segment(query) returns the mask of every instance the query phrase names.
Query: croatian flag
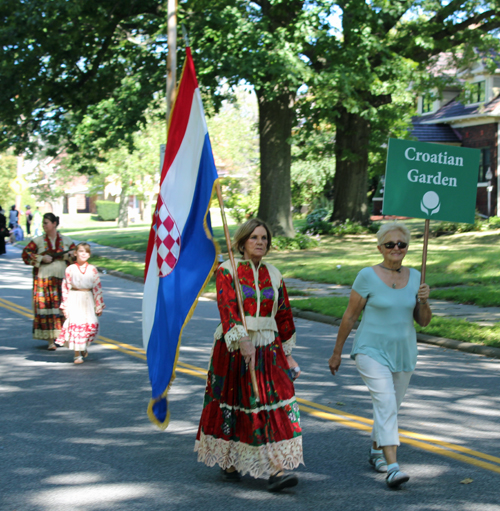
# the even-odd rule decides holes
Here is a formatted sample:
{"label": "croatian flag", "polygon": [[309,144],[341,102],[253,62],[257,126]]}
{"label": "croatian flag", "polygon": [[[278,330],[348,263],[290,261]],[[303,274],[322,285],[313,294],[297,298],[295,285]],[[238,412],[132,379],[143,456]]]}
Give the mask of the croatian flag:
{"label": "croatian flag", "polygon": [[218,250],[212,236],[209,208],[217,176],[200,94],[190,49],[186,48],[187,55],[169,125],[167,142],[160,184],[160,190],[155,211],[147,250],[143,304],[143,340],[152,388],[152,397],[148,409],[148,415],[151,421],[164,430],[168,425],[169,415],[167,393],[175,377],[175,369],[179,353],[182,331],[193,313],[201,292],[217,265]]}

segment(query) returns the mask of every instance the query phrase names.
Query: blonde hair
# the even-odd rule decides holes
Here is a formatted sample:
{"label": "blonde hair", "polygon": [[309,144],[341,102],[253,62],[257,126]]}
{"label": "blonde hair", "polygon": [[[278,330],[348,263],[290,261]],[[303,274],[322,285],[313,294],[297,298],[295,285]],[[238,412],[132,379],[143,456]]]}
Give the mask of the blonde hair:
{"label": "blonde hair", "polygon": [[378,242],[378,246],[382,245],[386,236],[389,232],[395,231],[399,231],[403,235],[403,239],[408,245],[410,241],[411,235],[409,230],[405,224],[397,221],[392,221],[394,222],[389,222],[383,225],[376,234]]}
{"label": "blonde hair", "polygon": [[244,246],[246,242],[250,237],[253,232],[257,227],[261,226],[265,228],[267,233],[268,240],[266,254],[268,253],[271,247],[272,241],[272,234],[269,228],[265,222],[257,218],[254,218],[249,220],[240,226],[237,230],[233,238],[232,249],[234,253],[239,252],[242,256],[244,253]]}

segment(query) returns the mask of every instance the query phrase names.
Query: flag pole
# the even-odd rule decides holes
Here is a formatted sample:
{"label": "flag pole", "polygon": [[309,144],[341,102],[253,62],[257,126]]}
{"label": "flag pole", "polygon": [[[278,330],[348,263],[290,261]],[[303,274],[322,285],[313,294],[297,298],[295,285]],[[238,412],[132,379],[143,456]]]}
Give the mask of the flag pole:
{"label": "flag pole", "polygon": [[168,0],[167,13],[167,44],[168,48],[167,61],[167,72],[166,91],[167,109],[166,113],[167,129],[169,125],[171,109],[175,99],[176,91],[176,74],[177,62],[176,53],[177,49],[176,45],[177,41],[177,0]]}
{"label": "flag pole", "polygon": [[427,219],[425,221],[424,236],[423,253],[422,257],[421,278],[421,284],[425,283],[426,269],[427,253],[429,233],[429,227],[430,221],[431,220]]}
{"label": "flag pole", "polygon": [[[247,332],[247,328],[240,285],[238,285],[237,270],[233,253],[231,249],[231,241],[226,218],[223,202],[222,193],[219,181],[216,181],[216,190],[220,206],[221,215],[229,257],[233,270],[235,288],[239,311],[242,322],[245,329]],[[255,371],[255,367],[250,367],[250,372],[253,389],[256,401],[259,402],[260,400]]]}

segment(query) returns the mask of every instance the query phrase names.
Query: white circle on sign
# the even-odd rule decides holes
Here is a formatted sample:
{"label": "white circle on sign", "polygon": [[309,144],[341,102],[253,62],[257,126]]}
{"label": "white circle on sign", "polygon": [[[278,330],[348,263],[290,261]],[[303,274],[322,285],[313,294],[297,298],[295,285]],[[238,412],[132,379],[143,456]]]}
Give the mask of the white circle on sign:
{"label": "white circle on sign", "polygon": [[436,208],[439,205],[440,201],[439,197],[437,193],[433,191],[428,191],[430,192],[425,193],[422,199],[422,203],[427,209],[432,210]]}

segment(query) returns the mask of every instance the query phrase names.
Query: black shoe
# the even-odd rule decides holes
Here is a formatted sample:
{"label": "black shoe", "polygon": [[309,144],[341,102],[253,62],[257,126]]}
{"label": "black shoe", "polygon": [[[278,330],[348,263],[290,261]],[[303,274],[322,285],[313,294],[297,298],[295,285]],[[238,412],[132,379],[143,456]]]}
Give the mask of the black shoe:
{"label": "black shoe", "polygon": [[241,479],[239,472],[235,470],[236,471],[229,472],[225,469],[221,469],[221,476],[223,481],[230,482],[239,482]]}
{"label": "black shoe", "polygon": [[298,477],[293,474],[284,474],[282,475],[274,475],[269,477],[268,482],[268,491],[273,492],[278,492],[286,488],[289,488],[298,485]]}

